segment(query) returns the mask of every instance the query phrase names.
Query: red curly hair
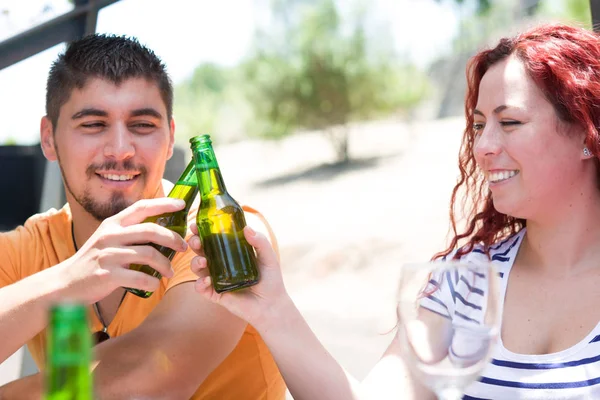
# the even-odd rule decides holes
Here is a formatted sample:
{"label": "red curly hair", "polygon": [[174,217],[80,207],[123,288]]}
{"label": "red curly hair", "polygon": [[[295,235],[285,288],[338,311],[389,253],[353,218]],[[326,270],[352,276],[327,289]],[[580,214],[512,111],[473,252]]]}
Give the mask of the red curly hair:
{"label": "red curly hair", "polygon": [[[600,122],[600,37],[594,33],[585,29],[559,24],[549,24],[536,27],[514,37],[501,39],[495,48],[483,50],[471,58],[467,66],[467,90],[465,102],[466,127],[463,135],[459,156],[460,177],[452,192],[450,207],[450,219],[453,237],[447,249],[434,255],[434,259],[448,256],[462,241],[467,241],[454,255],[454,260],[473,250],[474,245],[482,245],[487,255],[492,244],[518,232],[527,224],[525,220],[503,214],[495,210],[489,188],[478,170],[473,152],[474,148],[475,134],[473,130],[474,113],[479,94],[479,85],[486,71],[492,66],[513,55],[521,61],[530,77],[542,91],[547,99],[553,106],[559,119],[583,128],[586,133],[586,145],[596,157],[597,169],[600,146],[597,126]],[[467,224],[462,233],[457,232],[457,201],[460,197],[461,214],[466,218]]]}

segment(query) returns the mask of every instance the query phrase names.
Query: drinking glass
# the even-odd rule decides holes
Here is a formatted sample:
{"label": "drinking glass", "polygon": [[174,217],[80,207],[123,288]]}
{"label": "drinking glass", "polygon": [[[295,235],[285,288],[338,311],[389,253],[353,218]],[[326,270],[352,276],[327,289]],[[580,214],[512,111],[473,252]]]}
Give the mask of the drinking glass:
{"label": "drinking glass", "polygon": [[409,264],[402,265],[398,298],[399,335],[402,342],[403,357],[414,376],[433,391],[440,400],[454,400],[462,398],[465,388],[479,376],[483,368],[488,364],[499,330],[501,311],[498,286],[499,279],[491,263],[444,262],[436,262]]}

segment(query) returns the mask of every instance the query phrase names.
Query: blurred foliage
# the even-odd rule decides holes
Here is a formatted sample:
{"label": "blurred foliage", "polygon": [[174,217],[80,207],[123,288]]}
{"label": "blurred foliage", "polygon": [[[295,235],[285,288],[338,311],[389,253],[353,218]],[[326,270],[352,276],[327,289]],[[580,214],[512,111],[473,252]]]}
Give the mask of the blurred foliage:
{"label": "blurred foliage", "polygon": [[519,27],[521,21],[533,18],[539,21],[560,20],[567,22],[576,22],[580,25],[591,29],[590,0],[495,0],[482,3],[478,0],[465,1],[461,0],[435,0],[439,1],[454,1],[462,7],[473,6],[473,1],[479,5],[475,12],[463,14],[459,23],[459,33],[453,42],[453,53],[472,53],[490,38],[500,34],[505,35],[511,33],[511,27]]}
{"label": "blurred foliage", "polygon": [[226,68],[210,63],[206,63],[197,67],[190,78],[175,87],[174,115],[177,123],[177,139],[187,146],[187,140],[192,136],[209,133],[215,141],[227,141],[237,133],[244,130],[244,124],[249,122],[250,106],[245,98],[240,67]]}
{"label": "blurred foliage", "polygon": [[[491,8],[492,4],[492,0],[470,0],[475,2],[476,4],[476,9],[478,14],[486,14]],[[459,6],[463,6],[466,5],[464,4],[469,2],[469,0],[465,1],[466,0],[435,0],[436,2],[441,3],[447,1],[452,1],[459,5]]]}
{"label": "blurred foliage", "polygon": [[270,3],[271,20],[267,29],[257,31],[251,53],[238,68],[225,69],[212,65],[199,66],[192,78],[177,87],[175,112],[179,126],[188,135],[204,132],[218,132],[218,136],[222,136],[221,120],[228,115],[240,122],[239,128],[249,135],[276,138],[301,130],[321,130],[329,137],[340,162],[349,160],[347,125],[352,122],[398,114],[407,113],[424,98],[428,90],[428,80],[425,74],[414,66],[400,60],[391,47],[392,41],[379,37],[375,40],[369,36],[366,7],[357,4],[350,17],[343,18],[333,0],[275,0]]}
{"label": "blurred foliage", "polygon": [[542,0],[540,5],[539,14],[546,17],[558,19],[570,22],[574,21],[587,28],[592,30],[592,21],[590,5],[590,0]]}

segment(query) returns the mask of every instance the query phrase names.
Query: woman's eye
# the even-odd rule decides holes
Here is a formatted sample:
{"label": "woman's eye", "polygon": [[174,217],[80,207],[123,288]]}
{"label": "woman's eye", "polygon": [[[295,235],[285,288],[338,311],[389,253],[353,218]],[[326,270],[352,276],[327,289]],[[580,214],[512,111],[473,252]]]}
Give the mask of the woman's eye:
{"label": "woman's eye", "polygon": [[484,128],[484,123],[479,123],[477,122],[473,124],[472,128],[476,133]]}
{"label": "woman's eye", "polygon": [[519,125],[522,123],[519,121],[513,120],[509,120],[507,121],[502,121],[499,123],[503,126],[512,126]]}

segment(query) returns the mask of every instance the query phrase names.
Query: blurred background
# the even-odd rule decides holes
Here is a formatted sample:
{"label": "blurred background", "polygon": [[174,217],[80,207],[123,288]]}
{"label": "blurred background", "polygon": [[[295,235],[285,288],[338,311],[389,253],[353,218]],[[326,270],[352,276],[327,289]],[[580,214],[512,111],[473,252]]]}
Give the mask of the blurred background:
{"label": "blurred background", "polygon": [[[391,341],[395,320],[395,291],[401,263],[426,260],[446,246],[449,198],[458,174],[457,155],[464,124],[465,63],[475,51],[530,25],[546,21],[570,22],[591,28],[590,0],[189,0],[121,0],[98,11],[96,31],[134,36],[164,59],[175,85],[176,138],[180,150],[170,164],[167,178],[175,179],[190,157],[188,138],[203,133],[211,133],[227,187],[239,202],[260,209],[271,223],[279,241],[286,286],[303,314],[330,352],[357,378],[363,378]],[[39,121],[44,112],[45,81],[50,64],[65,47],[62,43],[0,70],[0,166],[5,172],[0,180],[4,195],[0,208],[0,229],[11,229],[33,213],[61,205],[61,183],[39,151]],[[0,0],[0,43],[70,11],[75,4],[68,0]],[[0,383],[34,371],[21,354],[0,367]],[[260,223],[249,217],[250,223],[260,229]]]}

